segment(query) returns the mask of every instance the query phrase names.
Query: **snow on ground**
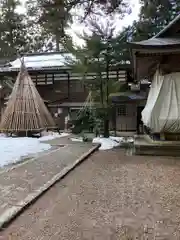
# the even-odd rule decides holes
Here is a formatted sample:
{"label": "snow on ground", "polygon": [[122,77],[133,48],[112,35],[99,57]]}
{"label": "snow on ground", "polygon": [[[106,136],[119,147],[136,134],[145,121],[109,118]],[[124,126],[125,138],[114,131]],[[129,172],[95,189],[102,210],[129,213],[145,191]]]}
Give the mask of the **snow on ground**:
{"label": "snow on ground", "polygon": [[97,137],[93,139],[93,143],[100,143],[101,145],[99,149],[100,150],[106,150],[111,149],[115,147],[119,146],[123,143],[128,142],[133,142],[133,138],[130,139],[129,137],[126,141],[124,137],[116,137],[110,136],[109,138]]}
{"label": "snow on ground", "polygon": [[51,146],[50,144],[42,143],[36,138],[30,138],[26,137],[22,138],[0,137],[0,152],[1,156],[0,161],[0,167],[2,167],[9,164],[15,163],[21,160],[21,158],[29,155],[30,154],[41,152],[47,150],[48,150],[52,147]]}
{"label": "snow on ground", "polygon": [[83,142],[83,138],[81,137],[77,138],[71,138],[71,141],[76,142]]}
{"label": "snow on ground", "polygon": [[97,137],[93,139],[93,143],[100,143],[101,145],[102,146],[98,149],[101,150],[106,150],[111,149],[115,147],[120,146],[120,145],[123,140],[123,138],[121,137],[112,137],[110,136],[109,138]]}
{"label": "snow on ground", "polygon": [[70,135],[67,133],[60,133],[60,134],[56,132],[48,132],[50,133],[46,135],[46,134],[38,139],[40,139],[40,141],[46,141],[51,140],[55,138],[64,137]]}
{"label": "snow on ground", "polygon": [[0,167],[2,167],[6,165],[15,163],[19,161],[24,157],[28,157],[28,155],[37,153],[51,149],[51,145],[46,143],[42,143],[42,141],[45,141],[53,139],[59,137],[63,137],[69,135],[66,133],[61,133],[63,134],[55,133],[51,134],[51,135],[44,136],[40,138],[33,138],[25,137],[21,138],[15,137],[6,137],[5,135],[1,134],[0,135],[0,156],[1,154],[0,163]]}

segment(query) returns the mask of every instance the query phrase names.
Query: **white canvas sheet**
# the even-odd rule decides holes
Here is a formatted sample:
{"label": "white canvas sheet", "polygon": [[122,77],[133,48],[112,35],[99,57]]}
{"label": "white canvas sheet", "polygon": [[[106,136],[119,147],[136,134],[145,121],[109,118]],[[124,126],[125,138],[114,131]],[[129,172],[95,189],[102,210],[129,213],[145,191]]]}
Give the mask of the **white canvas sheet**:
{"label": "white canvas sheet", "polygon": [[146,105],[142,113],[142,120],[144,124],[152,130],[152,132],[169,132],[173,133],[176,132],[180,132],[180,74],[179,72],[163,75],[160,74],[159,70],[157,70],[154,76],[149,94]]}

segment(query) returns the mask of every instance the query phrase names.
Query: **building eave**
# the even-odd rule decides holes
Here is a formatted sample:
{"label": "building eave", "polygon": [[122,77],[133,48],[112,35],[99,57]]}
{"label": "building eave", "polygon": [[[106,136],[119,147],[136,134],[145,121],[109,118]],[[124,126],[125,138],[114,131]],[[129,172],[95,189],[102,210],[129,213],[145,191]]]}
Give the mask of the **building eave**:
{"label": "building eave", "polygon": [[154,56],[154,61],[155,63],[157,59],[155,58],[158,56],[166,55],[179,54],[180,52],[180,45],[179,48],[163,48],[146,48],[131,48],[132,61],[133,67],[133,73],[135,80],[139,81],[140,79],[139,73],[141,66],[138,66],[138,63],[137,58],[142,58],[142,59],[146,56]]}
{"label": "building eave", "polygon": [[180,38],[149,38],[151,39],[141,41],[139,42],[133,42],[129,43],[130,47],[130,48],[147,49],[151,50],[156,49],[161,49],[165,50],[166,49],[168,50],[173,49],[180,48]]}
{"label": "building eave", "polygon": [[[60,71],[63,70],[61,71],[66,71],[71,70],[71,68],[66,66],[62,66],[58,67],[57,66],[55,67],[41,67],[37,68],[39,67],[29,68],[27,66],[27,70],[30,72],[45,71],[58,71],[56,70]],[[4,73],[17,72],[21,69],[19,68],[4,67],[0,67],[0,73]]]}

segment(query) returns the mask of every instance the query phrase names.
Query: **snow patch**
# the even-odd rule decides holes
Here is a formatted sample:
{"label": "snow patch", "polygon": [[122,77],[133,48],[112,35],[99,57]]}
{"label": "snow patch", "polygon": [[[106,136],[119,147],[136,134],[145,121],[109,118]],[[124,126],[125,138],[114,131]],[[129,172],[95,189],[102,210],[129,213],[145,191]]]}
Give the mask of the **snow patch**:
{"label": "snow patch", "polygon": [[[51,67],[56,67],[54,66],[61,67],[66,66],[67,60],[70,59],[75,59],[75,58],[72,54],[66,53],[64,53],[59,54],[49,54],[37,55],[33,55],[25,56],[24,58],[24,62],[27,68],[34,68]],[[20,68],[22,59],[17,58],[16,60],[11,62],[11,69],[15,68]]]}
{"label": "snow patch", "polygon": [[0,134],[0,152],[1,156],[0,161],[0,167],[11,164],[15,163],[28,156],[34,154],[42,152],[50,149],[51,145],[46,143],[42,143],[42,141],[52,140],[52,139],[66,136],[70,135],[68,133],[64,133],[58,134],[60,133],[47,132],[43,134],[51,134],[39,138],[21,137],[22,138],[16,137],[8,137],[4,134]]}
{"label": "snow patch", "polygon": [[71,141],[76,142],[83,142],[83,138],[81,137],[77,138],[71,138]]}
{"label": "snow patch", "polygon": [[118,142],[119,143],[125,142],[125,138],[123,137],[118,137],[110,136],[109,138],[114,141]]}
{"label": "snow patch", "polygon": [[45,141],[52,140],[56,138],[64,137],[70,135],[67,133],[59,133],[61,134],[54,132],[47,132],[47,136],[46,133],[43,133],[41,134],[45,136],[40,137],[39,140],[41,141]]}
{"label": "snow patch", "polygon": [[0,161],[0,167],[2,167],[9,164],[15,163],[19,161],[24,157],[29,156],[27,155],[32,154],[48,150],[52,147],[51,146],[50,144],[42,143],[36,138],[26,138],[28,137],[20,138],[4,137],[0,137],[0,152],[1,156]]}
{"label": "snow patch", "polygon": [[128,143],[134,143],[134,138],[130,137],[128,137],[127,140]]}
{"label": "snow patch", "polygon": [[133,138],[129,138],[125,139],[124,137],[118,137],[110,136],[109,138],[97,137],[93,139],[93,143],[97,143],[99,144],[100,142],[101,146],[99,149],[100,150],[106,150],[111,149],[115,147],[120,146],[125,143],[132,143],[134,141]]}
{"label": "snow patch", "polygon": [[106,150],[111,149],[115,147],[120,146],[122,141],[123,141],[123,138],[121,137],[112,137],[110,136],[109,138],[97,137],[93,139],[93,143],[100,143],[101,145],[99,149],[100,150]]}

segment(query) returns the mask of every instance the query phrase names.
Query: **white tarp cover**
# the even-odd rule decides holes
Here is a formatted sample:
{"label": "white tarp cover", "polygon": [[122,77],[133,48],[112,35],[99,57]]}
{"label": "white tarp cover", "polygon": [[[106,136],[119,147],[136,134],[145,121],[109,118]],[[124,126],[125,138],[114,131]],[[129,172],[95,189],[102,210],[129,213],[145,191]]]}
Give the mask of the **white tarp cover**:
{"label": "white tarp cover", "polygon": [[146,105],[142,113],[142,120],[145,126],[149,127],[153,133],[167,132],[171,133],[180,132],[180,72],[176,72],[164,75],[161,74],[159,70],[157,70],[154,76],[149,93]]}

